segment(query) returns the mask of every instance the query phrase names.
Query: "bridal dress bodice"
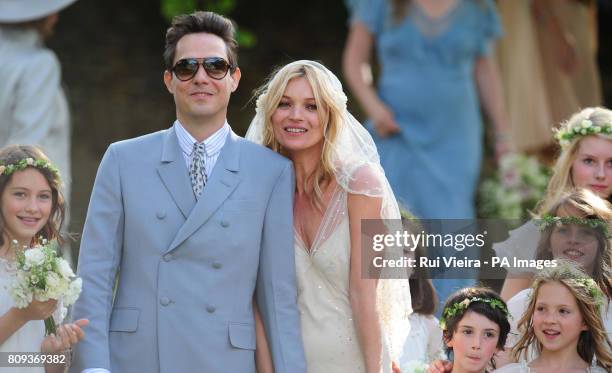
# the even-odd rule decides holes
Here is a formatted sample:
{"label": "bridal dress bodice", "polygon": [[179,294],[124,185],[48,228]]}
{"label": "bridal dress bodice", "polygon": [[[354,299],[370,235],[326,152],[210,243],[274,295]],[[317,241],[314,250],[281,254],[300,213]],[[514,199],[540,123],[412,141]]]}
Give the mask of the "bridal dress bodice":
{"label": "bridal dress bodice", "polygon": [[[350,233],[346,191],[338,186],[333,194],[311,247],[307,247],[296,230],[295,237],[296,268],[298,289],[298,304],[300,312],[302,334],[307,364],[307,373],[358,373],[365,372],[364,360],[360,347],[349,299],[350,247]],[[390,365],[389,356],[384,346],[383,373],[390,373]]]}

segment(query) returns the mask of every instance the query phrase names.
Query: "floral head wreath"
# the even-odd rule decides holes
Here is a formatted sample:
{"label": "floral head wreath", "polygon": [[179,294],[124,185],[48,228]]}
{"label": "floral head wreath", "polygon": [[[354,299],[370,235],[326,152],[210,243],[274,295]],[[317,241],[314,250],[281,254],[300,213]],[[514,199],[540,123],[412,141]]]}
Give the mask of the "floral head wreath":
{"label": "floral head wreath", "polygon": [[558,129],[554,130],[555,136],[561,147],[565,147],[570,144],[573,139],[580,136],[585,136],[599,134],[612,135],[612,123],[607,123],[599,125],[594,124],[590,119],[585,119],[574,125],[567,124]]}
{"label": "floral head wreath", "polygon": [[587,227],[593,229],[597,229],[602,231],[606,238],[612,238],[609,232],[608,228],[608,224],[606,221],[599,219],[595,219],[581,218],[573,216],[569,216],[561,217],[549,215],[548,214],[541,217],[537,222],[539,226],[541,231],[543,231],[552,226],[556,226],[559,227],[565,225],[579,225]]}
{"label": "floral head wreath", "polygon": [[[601,312],[605,304],[605,296],[595,281],[591,278],[573,278],[565,281],[572,282],[586,289],[587,294],[594,300],[597,307],[600,312]],[[537,281],[531,286],[535,289],[537,285]],[[532,297],[537,293],[533,290],[531,294]]]}
{"label": "floral head wreath", "polygon": [[0,164],[0,176],[4,175],[9,176],[14,172],[23,170],[29,167],[48,170],[52,172],[56,178],[60,179],[60,174],[58,169],[53,164],[43,159],[25,158],[20,160],[16,163],[10,164]]}
{"label": "floral head wreath", "polygon": [[591,278],[578,278],[573,281],[586,289],[590,297],[596,302],[597,308],[601,311],[604,305],[604,301],[605,297],[603,293],[595,281]]}
{"label": "floral head wreath", "polygon": [[498,309],[502,311],[507,318],[511,316],[505,304],[498,299],[492,298],[470,297],[465,299],[460,302],[456,302],[444,308],[440,322],[440,326],[442,330],[446,330],[446,323],[448,319],[453,317],[463,312],[473,303],[484,303],[489,305],[493,310]]}

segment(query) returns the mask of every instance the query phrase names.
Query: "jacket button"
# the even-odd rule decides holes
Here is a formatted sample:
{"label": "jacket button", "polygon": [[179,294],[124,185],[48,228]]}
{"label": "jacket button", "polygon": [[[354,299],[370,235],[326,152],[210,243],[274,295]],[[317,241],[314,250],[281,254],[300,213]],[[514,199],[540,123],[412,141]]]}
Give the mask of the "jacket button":
{"label": "jacket button", "polygon": [[206,311],[209,313],[214,313],[216,311],[216,307],[215,307],[211,305],[210,305],[206,307]]}
{"label": "jacket button", "polygon": [[166,254],[163,256],[163,260],[166,262],[169,262],[173,260],[174,258],[172,254]]}
{"label": "jacket button", "polygon": [[166,212],[164,211],[159,211],[156,213],[156,217],[160,220],[163,220],[166,216]]}
{"label": "jacket button", "polygon": [[169,298],[165,297],[162,297],[160,300],[160,304],[163,306],[168,306],[170,303],[171,302]]}
{"label": "jacket button", "polygon": [[222,264],[220,262],[216,261],[212,263],[212,266],[214,269],[218,269],[222,268]]}
{"label": "jacket button", "polygon": [[225,228],[229,227],[229,225],[230,225],[228,221],[222,220],[224,221],[221,221],[220,225]]}

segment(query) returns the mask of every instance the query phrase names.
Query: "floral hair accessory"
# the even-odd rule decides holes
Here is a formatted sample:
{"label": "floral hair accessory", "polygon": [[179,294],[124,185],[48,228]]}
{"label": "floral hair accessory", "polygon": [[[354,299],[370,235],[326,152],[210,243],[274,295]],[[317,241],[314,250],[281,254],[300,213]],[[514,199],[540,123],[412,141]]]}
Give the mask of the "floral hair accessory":
{"label": "floral hair accessory", "polygon": [[598,229],[602,231],[607,238],[612,238],[609,232],[608,228],[608,224],[606,221],[599,219],[595,219],[581,218],[573,216],[560,217],[556,216],[548,215],[544,215],[536,222],[540,226],[540,230],[543,231],[552,226],[560,227],[564,225],[579,225],[587,227],[593,229]]}
{"label": "floral hair accessory", "polygon": [[603,293],[598,286],[595,281],[591,278],[579,278],[572,281],[580,285],[586,289],[589,295],[595,302],[597,306],[599,311],[601,311],[605,303],[604,301],[605,297]]}
{"label": "floral hair accessory", "polygon": [[595,125],[590,119],[584,119],[579,123],[572,126],[568,125],[555,130],[555,137],[559,142],[562,147],[568,146],[575,137],[593,135],[597,134],[612,135],[612,123],[607,123],[600,125]]}
{"label": "floral hair accessory", "polygon": [[[566,281],[572,282],[586,289],[588,295],[594,300],[597,307],[600,313],[606,303],[605,299],[606,299],[605,295],[595,281],[592,278],[586,277],[584,278],[574,278]],[[569,270],[572,268],[571,265],[566,265],[563,270]],[[537,282],[532,283],[532,289],[536,289]],[[532,290],[530,297],[535,296],[536,292]]]}
{"label": "floral hair accessory", "polygon": [[10,164],[0,164],[0,176],[9,176],[14,172],[23,170],[30,167],[41,169],[45,169],[50,171],[56,176],[54,177],[60,178],[60,174],[58,169],[52,164],[44,159],[24,158],[16,163]]}
{"label": "floral hair accessory", "polygon": [[456,302],[444,308],[440,322],[440,326],[442,330],[446,330],[446,323],[447,319],[451,318],[463,312],[473,303],[484,303],[489,305],[493,310],[498,309],[502,311],[506,317],[511,317],[508,310],[506,306],[503,302],[498,299],[490,298],[473,297],[471,298],[466,298],[460,302]]}

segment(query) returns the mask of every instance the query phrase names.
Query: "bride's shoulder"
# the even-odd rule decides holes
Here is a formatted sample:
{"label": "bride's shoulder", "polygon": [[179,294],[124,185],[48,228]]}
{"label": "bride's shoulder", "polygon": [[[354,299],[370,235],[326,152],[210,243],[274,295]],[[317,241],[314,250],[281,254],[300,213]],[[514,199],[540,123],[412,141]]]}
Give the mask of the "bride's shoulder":
{"label": "bride's shoulder", "polygon": [[371,163],[365,162],[363,163],[347,163],[340,165],[335,173],[337,182],[348,192],[355,194],[380,195],[384,184],[384,173],[381,167]]}

